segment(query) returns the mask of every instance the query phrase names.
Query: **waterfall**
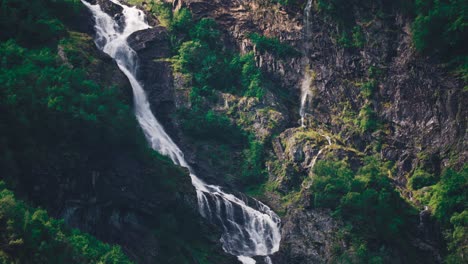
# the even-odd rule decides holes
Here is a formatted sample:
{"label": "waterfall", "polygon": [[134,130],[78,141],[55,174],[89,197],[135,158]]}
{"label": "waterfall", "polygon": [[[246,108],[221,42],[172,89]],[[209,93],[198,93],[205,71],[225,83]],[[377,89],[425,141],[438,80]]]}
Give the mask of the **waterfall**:
{"label": "waterfall", "polygon": [[207,184],[197,177],[185,159],[183,153],[166,132],[151,111],[144,89],[136,78],[138,60],[136,52],[128,45],[127,38],[134,32],[150,28],[142,11],[122,4],[116,0],[109,0],[123,8],[123,13],[119,23],[102,10],[98,4],[94,5],[82,0],[83,4],[92,12],[95,20],[96,37],[95,42],[98,47],[113,58],[122,72],[126,75],[133,89],[135,113],[137,119],[148,141],[153,149],[164,155],[170,157],[173,162],[189,170],[192,183],[196,190],[200,214],[205,218],[223,229],[221,240],[223,249],[227,252],[238,257],[239,261],[245,264],[251,264],[256,263],[252,256],[265,256],[266,263],[271,263],[269,255],[279,250],[281,236],[279,231],[280,219],[270,208],[258,201],[253,200],[257,209],[250,207],[247,203],[233,195],[225,192],[218,186]]}
{"label": "waterfall", "polygon": [[311,36],[310,19],[312,4],[313,0],[308,0],[306,6],[304,10],[304,48],[303,52],[306,60],[305,65],[304,74],[301,85],[300,109],[301,123],[301,127],[305,127],[304,119],[306,115],[305,110],[306,105],[311,96],[310,87],[312,83],[312,76],[309,65],[310,61],[308,57],[310,48],[309,41]]}

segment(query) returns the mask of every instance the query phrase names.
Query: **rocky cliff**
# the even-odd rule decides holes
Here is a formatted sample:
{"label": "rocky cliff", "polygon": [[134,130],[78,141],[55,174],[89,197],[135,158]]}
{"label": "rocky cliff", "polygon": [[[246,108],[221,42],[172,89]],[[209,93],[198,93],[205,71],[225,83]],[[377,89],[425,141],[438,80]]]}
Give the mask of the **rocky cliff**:
{"label": "rocky cliff", "polygon": [[[281,250],[273,258],[275,263],[319,263],[332,261],[335,247],[347,249],[347,243],[336,234],[344,224],[330,216],[330,211],[314,209],[310,204],[310,194],[306,188],[313,177],[312,168],[316,161],[330,157],[348,160],[355,169],[362,164],[362,157],[376,154],[385,160],[395,162],[395,173],[390,176],[403,196],[411,200],[412,192],[407,186],[407,180],[417,168],[422,168],[437,175],[448,166],[460,168],[466,161],[467,94],[463,90],[463,84],[436,58],[421,56],[412,46],[409,16],[396,9],[386,10],[383,16],[376,5],[365,5],[348,10],[355,19],[356,43],[347,44],[340,40],[342,30],[337,21],[318,10],[316,1],[312,1],[312,5],[305,24],[304,9],[296,7],[285,7],[267,0],[247,1],[242,0],[232,1],[179,0],[170,2],[174,11],[187,7],[196,20],[205,17],[213,18],[223,32],[221,41],[226,48],[243,53],[253,51],[257,65],[269,79],[276,83],[281,92],[271,89],[262,100],[221,93],[210,107],[218,112],[227,114],[233,122],[254,133],[258,139],[267,141],[268,186],[274,186],[257,197],[283,214]],[[132,44],[142,59],[142,76],[153,105],[154,111],[185,149],[191,162],[205,179],[234,188],[240,187],[236,180],[227,180],[221,163],[211,162],[208,154],[214,150],[207,145],[197,145],[181,131],[177,119],[172,116],[178,108],[190,106],[187,89],[191,87],[178,72],[174,72],[162,58],[169,58],[169,54],[162,54],[168,49],[164,41],[166,34],[163,28],[157,28],[139,33],[132,38]],[[251,39],[251,33],[256,33],[277,39],[303,52],[303,56],[282,58],[258,49]],[[412,244],[429,257],[425,260],[435,263],[440,262],[438,234],[423,238],[414,233]],[[304,84],[308,94],[305,106],[305,127],[300,127],[299,114],[301,88]],[[406,263],[403,252],[393,252],[395,263]],[[235,162],[241,150],[234,150],[231,159]],[[288,100],[280,96],[282,92],[288,94]]]}

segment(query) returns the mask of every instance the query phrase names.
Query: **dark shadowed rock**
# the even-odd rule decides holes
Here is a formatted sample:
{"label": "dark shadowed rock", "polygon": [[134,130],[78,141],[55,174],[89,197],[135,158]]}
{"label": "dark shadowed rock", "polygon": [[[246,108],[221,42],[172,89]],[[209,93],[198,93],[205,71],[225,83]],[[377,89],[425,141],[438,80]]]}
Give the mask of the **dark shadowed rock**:
{"label": "dark shadowed rock", "polygon": [[334,247],[344,247],[344,241],[341,241],[337,236],[340,226],[340,224],[334,220],[328,210],[304,210],[291,208],[287,215],[282,220],[282,238],[280,251],[272,256],[273,263],[304,264],[308,264],[325,263],[329,262],[333,254]]}

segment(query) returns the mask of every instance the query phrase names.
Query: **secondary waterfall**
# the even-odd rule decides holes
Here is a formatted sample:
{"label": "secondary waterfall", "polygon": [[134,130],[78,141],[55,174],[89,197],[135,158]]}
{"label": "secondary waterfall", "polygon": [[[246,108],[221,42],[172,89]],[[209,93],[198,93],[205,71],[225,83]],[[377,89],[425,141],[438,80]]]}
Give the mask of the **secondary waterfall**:
{"label": "secondary waterfall", "polygon": [[252,199],[256,209],[248,206],[246,202],[229,193],[225,193],[219,186],[207,184],[197,177],[186,161],[182,152],[169,136],[150,110],[150,105],[142,86],[136,78],[137,64],[137,53],[127,44],[127,38],[134,32],[150,28],[146,21],[144,13],[136,8],[123,5],[116,0],[109,0],[123,8],[123,15],[118,23],[106,13],[102,11],[99,5],[95,5],[82,1],[84,5],[88,7],[95,17],[96,45],[115,60],[121,70],[128,78],[133,89],[135,113],[137,119],[144,133],[152,148],[162,154],[170,157],[175,164],[188,168],[192,182],[197,194],[199,209],[202,216],[221,227],[223,231],[221,242],[225,251],[236,256],[243,264],[251,264],[256,263],[252,256],[265,256],[265,262],[271,263],[269,255],[279,250],[281,236],[279,231],[280,219],[270,208],[258,201]]}
{"label": "secondary waterfall", "polygon": [[310,19],[312,4],[313,0],[308,0],[304,10],[304,43],[303,52],[306,59],[303,79],[301,85],[300,109],[301,122],[301,126],[305,128],[305,114],[306,116],[305,109],[306,105],[311,96],[310,87],[312,83],[312,75],[310,69],[310,62],[308,57],[310,48],[309,41],[311,36]]}

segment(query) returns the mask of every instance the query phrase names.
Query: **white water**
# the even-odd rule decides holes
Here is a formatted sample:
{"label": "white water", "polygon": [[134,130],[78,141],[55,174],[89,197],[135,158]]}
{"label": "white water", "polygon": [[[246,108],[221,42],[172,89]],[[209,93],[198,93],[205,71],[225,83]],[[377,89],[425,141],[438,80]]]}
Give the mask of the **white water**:
{"label": "white water", "polygon": [[223,229],[221,240],[224,250],[229,253],[238,257],[239,261],[245,264],[255,264],[254,256],[265,256],[266,263],[271,263],[269,255],[279,250],[281,236],[279,231],[280,219],[272,210],[265,205],[253,199],[256,209],[249,206],[242,200],[231,194],[223,192],[219,186],[207,184],[197,177],[186,161],[182,152],[169,136],[150,110],[150,106],[142,86],[135,77],[138,65],[136,52],[128,45],[127,38],[134,32],[150,28],[145,19],[144,13],[137,9],[120,4],[117,0],[109,0],[116,4],[122,6],[124,23],[118,23],[101,9],[99,5],[92,5],[86,2],[82,1],[91,11],[95,17],[96,41],[97,46],[114,59],[123,73],[128,77],[133,90],[136,117],[144,133],[152,148],[162,154],[170,157],[175,164],[188,168],[193,185],[196,190],[200,214]]}
{"label": "white water", "polygon": [[305,65],[304,74],[301,85],[300,111],[301,121],[301,126],[305,128],[305,118],[306,114],[305,109],[308,101],[312,95],[310,90],[312,82],[312,75],[310,71],[309,60],[308,56],[310,48],[309,41],[310,41],[311,33],[310,23],[311,23],[310,19],[311,11],[313,0],[308,0],[306,6],[304,10],[304,44],[305,42],[304,49],[304,53],[306,60]]}

